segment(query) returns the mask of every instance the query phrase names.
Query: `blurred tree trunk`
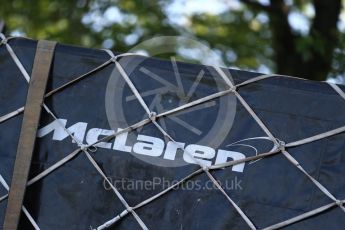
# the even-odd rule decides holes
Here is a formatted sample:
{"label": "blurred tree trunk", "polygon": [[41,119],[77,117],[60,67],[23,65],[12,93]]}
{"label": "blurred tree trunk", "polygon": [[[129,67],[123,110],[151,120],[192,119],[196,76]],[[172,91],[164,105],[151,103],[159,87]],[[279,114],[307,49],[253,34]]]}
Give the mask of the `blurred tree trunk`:
{"label": "blurred tree trunk", "polygon": [[4,33],[5,31],[5,24],[4,20],[0,19],[0,33]]}
{"label": "blurred tree trunk", "polygon": [[249,6],[258,10],[264,11],[268,14],[270,22],[270,27],[272,34],[272,44],[275,55],[276,73],[301,77],[314,80],[325,80],[331,68],[333,52],[338,43],[339,36],[337,28],[337,24],[341,10],[341,0],[314,0],[313,3],[315,11],[315,16],[312,22],[308,37],[311,42],[308,44],[303,44],[308,47],[303,49],[298,49],[298,43],[300,35],[294,33],[288,22],[289,9],[284,0],[271,0],[269,5],[263,5],[255,0],[240,0]]}

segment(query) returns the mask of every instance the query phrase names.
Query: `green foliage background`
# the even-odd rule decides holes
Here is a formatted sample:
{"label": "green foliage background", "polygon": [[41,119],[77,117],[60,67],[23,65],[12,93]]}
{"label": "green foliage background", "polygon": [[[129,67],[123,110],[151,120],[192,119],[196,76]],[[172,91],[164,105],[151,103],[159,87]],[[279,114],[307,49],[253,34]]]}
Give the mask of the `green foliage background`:
{"label": "green foliage background", "polygon": [[[223,57],[225,63],[229,66],[245,69],[282,73],[317,80],[324,80],[328,77],[338,77],[338,81],[342,81],[345,71],[345,36],[339,27],[339,19],[343,9],[344,1],[338,0],[292,0],[288,1],[276,0],[266,3],[254,0],[234,0],[240,7],[234,9],[230,8],[219,14],[215,15],[208,13],[197,13],[189,15],[187,24],[182,25],[173,22],[167,9],[173,0],[150,1],[146,0],[49,0],[14,0],[10,1],[0,0],[0,18],[6,22],[6,30],[7,34],[22,35],[36,39],[49,39],[71,44],[93,48],[110,48],[124,53],[137,43],[158,35],[183,35],[204,41]],[[310,23],[309,31],[303,32],[294,29],[288,23],[288,15],[295,12],[304,15]],[[120,11],[121,17],[120,23],[108,20],[110,9]],[[326,24],[315,25],[317,16],[327,20]],[[315,15],[309,16],[306,10],[314,7]],[[231,1],[222,0],[224,4]],[[200,5],[205,3],[200,0]]]}

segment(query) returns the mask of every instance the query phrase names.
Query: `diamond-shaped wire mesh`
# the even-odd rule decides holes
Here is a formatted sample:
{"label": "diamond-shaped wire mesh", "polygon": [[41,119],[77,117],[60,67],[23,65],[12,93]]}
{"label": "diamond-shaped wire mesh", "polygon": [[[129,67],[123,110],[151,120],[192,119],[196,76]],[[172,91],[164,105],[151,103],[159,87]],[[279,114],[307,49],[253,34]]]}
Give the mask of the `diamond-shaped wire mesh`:
{"label": "diamond-shaped wire mesh", "polygon": [[[112,193],[102,191],[97,197],[114,196],[114,204],[110,204],[106,209],[112,209],[107,215],[104,224],[98,226],[97,229],[107,228],[124,218],[130,219],[134,218],[143,229],[148,229],[145,219],[151,215],[152,219],[164,226],[158,218],[155,213],[145,213],[145,208],[150,206],[158,209],[167,203],[173,205],[168,208],[173,209],[185,205],[198,205],[194,209],[196,213],[180,215],[193,219],[193,215],[203,215],[206,223],[201,223],[206,229],[208,224],[212,227],[220,228],[225,226],[212,226],[212,218],[218,218],[214,214],[231,215],[223,218],[231,220],[230,226],[246,224],[250,229],[274,229],[286,226],[315,216],[337,206],[337,212],[345,212],[343,197],[339,197],[337,185],[327,183],[327,175],[317,175],[318,168],[313,168],[316,163],[308,165],[300,165],[299,160],[306,156],[313,157],[307,144],[319,142],[326,139],[335,143],[341,141],[340,137],[345,130],[345,126],[333,127],[313,127],[314,134],[305,137],[300,131],[294,140],[284,140],[284,133],[277,133],[276,123],[267,127],[268,121],[261,119],[266,104],[256,105],[261,110],[254,109],[250,97],[259,95],[264,89],[255,90],[251,95],[242,92],[242,88],[251,87],[259,81],[276,77],[282,80],[286,78],[276,75],[261,75],[234,85],[220,68],[214,67],[227,87],[223,90],[199,98],[161,113],[157,113],[152,106],[148,105],[139,90],[118,61],[120,55],[116,56],[110,51],[106,51],[111,57],[104,62],[86,66],[84,73],[70,71],[80,77],[66,80],[61,86],[47,93],[44,108],[51,118],[75,143],[71,145],[71,152],[52,157],[50,165],[43,165],[33,162],[33,167],[40,171],[28,181],[28,194],[35,195],[35,186],[53,186],[57,183],[63,183],[60,177],[76,176],[61,189],[67,194],[73,194],[75,186],[83,187],[78,182],[86,178],[90,181],[85,183],[85,193],[91,184],[95,186],[103,181]],[[127,202],[133,195],[117,189],[107,175],[113,174],[111,170],[104,168],[106,158],[99,158],[96,154],[103,151],[96,146],[101,142],[110,140],[121,134],[133,132],[151,125],[161,136],[165,141],[165,145],[169,142],[178,144],[174,138],[178,137],[178,133],[169,133],[167,126],[162,124],[162,120],[170,117],[177,112],[181,112],[196,105],[208,103],[229,95],[235,95],[241,107],[242,113],[246,113],[275,146],[270,151],[258,153],[253,156],[216,165],[210,166],[193,158],[195,162],[188,175],[180,175],[177,180],[165,189],[159,189],[159,193],[144,197],[133,205]],[[129,100],[137,100],[142,112],[131,126],[123,130],[117,130],[101,139],[86,145],[76,137],[71,129],[67,129],[61,115],[51,110],[49,105],[63,99],[69,101],[73,105],[74,98],[48,98],[61,90],[82,90],[86,88],[78,86],[83,81],[95,81],[103,76],[102,71],[110,71],[114,67],[118,70],[133,94]],[[291,211],[285,220],[280,219],[273,223],[276,214],[272,212],[271,221],[267,221],[270,217],[264,216],[257,220],[252,216],[258,210],[246,208],[251,200],[240,199],[238,194],[221,186],[227,178],[229,169],[249,161],[260,160],[257,164],[269,171],[269,167],[279,167],[286,165],[285,169],[291,170],[291,184],[282,186],[297,186],[302,190],[280,199],[286,199],[286,205]],[[200,177],[205,182],[212,182],[216,189],[209,191],[198,191],[200,197],[206,196],[195,204],[170,203],[180,196],[190,196],[187,191],[179,188],[182,184]],[[326,200],[318,206],[301,211],[304,205],[293,207],[289,206],[288,199],[304,195],[308,199]],[[1,34],[2,41],[1,45],[6,47],[8,52],[25,79],[29,81],[29,75],[26,71],[28,63],[23,64],[11,47],[9,41]],[[10,121],[23,111],[19,105],[13,112],[8,113],[0,118],[1,123]],[[267,185],[262,186],[267,188],[267,197],[256,197],[255,202],[259,203],[270,199],[269,192],[269,184],[274,182],[267,176]],[[271,98],[262,101],[282,105],[281,110],[289,111],[283,103]],[[205,212],[207,200],[220,204],[209,210],[211,214]],[[79,201],[74,205],[78,209],[78,203],[88,199],[87,194],[80,194]],[[343,93],[337,85],[330,85],[338,94],[345,99]],[[54,206],[58,200],[47,204],[47,208]],[[53,193],[40,195],[52,197],[57,197]],[[230,214],[222,211],[226,209],[235,210]],[[336,158],[339,149],[332,149]],[[5,194],[0,198],[1,204],[6,198]],[[187,154],[192,155],[184,147],[180,146]],[[90,207],[90,209],[104,209],[104,207]],[[48,144],[43,141],[41,145],[49,148]],[[57,210],[56,213],[67,211],[66,209]],[[74,113],[78,114],[80,109],[76,108]],[[276,201],[270,200],[272,207]],[[96,75],[92,78],[85,78],[90,75]],[[73,172],[76,168],[80,169],[77,173]],[[310,190],[314,194],[305,194]],[[267,159],[262,159],[269,156],[274,156]],[[262,209],[269,208],[262,205]],[[143,116],[143,120],[137,119]],[[48,223],[50,217],[46,217]],[[35,222],[31,221],[35,228]],[[73,167],[68,166],[75,163]],[[257,170],[253,168],[248,170]],[[174,196],[174,199],[168,198]]]}

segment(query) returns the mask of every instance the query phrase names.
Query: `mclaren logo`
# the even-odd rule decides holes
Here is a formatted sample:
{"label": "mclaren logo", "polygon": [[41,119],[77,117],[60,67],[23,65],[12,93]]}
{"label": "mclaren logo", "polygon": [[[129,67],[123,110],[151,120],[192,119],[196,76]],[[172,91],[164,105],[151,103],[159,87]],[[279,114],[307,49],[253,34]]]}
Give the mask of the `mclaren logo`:
{"label": "mclaren logo", "polygon": [[[224,163],[231,160],[237,160],[245,158],[246,156],[239,152],[211,148],[211,147],[195,144],[188,144],[180,142],[176,144],[176,143],[170,141],[166,143],[160,138],[144,135],[137,135],[134,145],[128,145],[128,133],[123,133],[120,135],[116,136],[112,143],[108,142],[101,142],[96,145],[97,147],[131,153],[153,157],[161,157],[164,159],[174,161],[178,151],[184,149],[183,156],[183,160],[187,163],[193,164],[195,162],[190,155],[207,165]],[[95,128],[88,129],[88,124],[84,122],[78,122],[67,128],[66,128],[67,120],[65,119],[59,119],[52,122],[39,130],[37,136],[41,138],[53,132],[52,140],[61,141],[65,139],[69,136],[61,125],[62,123],[68,131],[79,141],[82,143],[92,144],[99,140],[103,136],[113,135],[114,131],[105,129]],[[243,172],[246,163],[242,163],[232,167],[232,171]],[[117,131],[121,131],[120,127]],[[187,151],[190,154],[186,154]]]}

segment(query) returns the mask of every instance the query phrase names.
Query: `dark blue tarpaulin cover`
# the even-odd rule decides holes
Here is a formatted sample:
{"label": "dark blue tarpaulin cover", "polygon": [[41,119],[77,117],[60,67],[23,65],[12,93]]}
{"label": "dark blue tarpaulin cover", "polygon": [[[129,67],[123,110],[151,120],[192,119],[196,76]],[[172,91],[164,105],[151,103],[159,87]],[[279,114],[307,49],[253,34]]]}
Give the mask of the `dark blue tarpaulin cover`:
{"label": "dark blue tarpaulin cover", "polygon": [[[333,202],[309,179],[280,153],[260,160],[211,172],[231,198],[259,229],[281,222]],[[125,210],[123,205],[82,151],[70,161],[28,188],[26,192],[24,205],[41,229],[85,229],[96,228]],[[276,138],[288,143],[331,130],[345,125],[345,101],[328,84],[286,77],[273,77],[246,85],[236,89]],[[101,144],[90,153],[105,174],[132,207],[158,193],[199,168],[196,164],[191,163],[181,150],[170,152],[169,140],[151,123],[120,137]],[[253,156],[272,150],[272,143],[253,118],[232,93],[179,113],[163,117],[157,120],[175,140],[197,154],[199,159],[210,165],[243,157]],[[45,103],[69,130],[86,145],[109,134],[115,129],[127,127],[148,117],[112,63],[87,77],[46,98]],[[214,187],[204,172],[188,180],[184,184],[135,211],[149,229],[249,229],[248,225],[220,191]],[[128,63],[138,61],[129,76],[151,109],[159,113],[226,89],[225,85],[212,69],[205,66],[177,62],[182,85],[182,93],[177,90],[176,74],[170,61],[152,58],[126,57]],[[320,182],[333,195],[340,200],[345,199],[345,134],[341,133],[287,150],[310,175]],[[110,58],[105,51],[62,45],[58,44],[47,88],[47,93],[100,65]],[[43,111],[30,172],[29,180],[79,147],[57,125],[49,114]],[[25,105],[28,84],[4,45],[0,45],[0,117]],[[6,182],[10,185],[23,114],[0,123],[0,173]],[[337,205],[325,211],[287,226],[286,229],[343,229],[345,225],[345,214]],[[37,41],[18,38],[8,41],[29,74],[31,73]],[[110,229],[141,229],[132,215],[126,215],[110,227]],[[261,74],[230,69],[227,75],[232,77],[235,85]],[[21,229],[33,229],[26,216],[21,214]],[[0,225],[4,220],[7,199],[0,202]],[[139,144],[150,144],[153,139],[157,144],[154,150]],[[205,72],[198,84],[194,84],[201,69]],[[6,189],[0,184],[0,197],[7,194]],[[182,165],[173,166],[178,160]]]}

